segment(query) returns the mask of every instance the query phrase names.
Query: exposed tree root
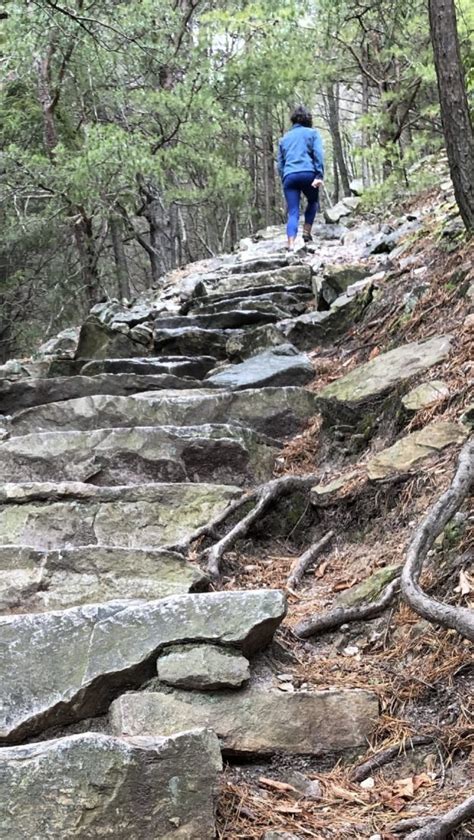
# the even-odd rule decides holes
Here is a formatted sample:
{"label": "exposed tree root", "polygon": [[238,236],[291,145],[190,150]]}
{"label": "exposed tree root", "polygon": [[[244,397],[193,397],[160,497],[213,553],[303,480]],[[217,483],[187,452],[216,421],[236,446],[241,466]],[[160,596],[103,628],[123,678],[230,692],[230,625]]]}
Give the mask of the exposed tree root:
{"label": "exposed tree root", "polygon": [[451,834],[455,829],[468,820],[474,817],[474,796],[472,796],[442,816],[434,818],[424,826],[406,835],[405,840],[443,840]]}
{"label": "exposed tree root", "polygon": [[351,780],[355,782],[362,782],[376,770],[402,755],[408,750],[411,750],[418,746],[429,744],[433,741],[433,736],[414,736],[382,751],[376,754],[359,766],[351,773]]}
{"label": "exposed tree root", "polygon": [[303,476],[286,476],[272,480],[258,487],[245,500],[255,500],[256,504],[251,511],[235,524],[227,534],[211,547],[202,553],[202,557],[207,559],[207,569],[210,575],[215,578],[219,577],[220,571],[220,562],[225,553],[240,539],[246,536],[251,528],[276,500],[298,489],[310,487],[318,480],[318,476],[312,474]]}
{"label": "exposed tree root", "polygon": [[296,559],[292,565],[287,582],[287,587],[291,592],[299,585],[306,570],[309,566],[331,541],[335,535],[334,531],[330,530],[316,543],[312,545],[309,549]]}
{"label": "exposed tree root", "polygon": [[461,450],[457,470],[450,487],[433,506],[416,530],[408,549],[406,561],[402,571],[401,582],[402,597],[416,613],[428,620],[445,628],[455,629],[460,635],[474,642],[474,611],[463,607],[444,604],[425,594],[419,583],[425,557],[437,537],[467,497],[474,480],[474,438],[470,438]]}
{"label": "exposed tree root", "polygon": [[300,638],[307,638],[314,635],[336,629],[346,623],[375,618],[389,606],[395,598],[399,589],[399,579],[395,578],[384,590],[380,598],[372,602],[351,607],[337,607],[325,614],[313,616],[298,623],[294,629],[294,634]]}

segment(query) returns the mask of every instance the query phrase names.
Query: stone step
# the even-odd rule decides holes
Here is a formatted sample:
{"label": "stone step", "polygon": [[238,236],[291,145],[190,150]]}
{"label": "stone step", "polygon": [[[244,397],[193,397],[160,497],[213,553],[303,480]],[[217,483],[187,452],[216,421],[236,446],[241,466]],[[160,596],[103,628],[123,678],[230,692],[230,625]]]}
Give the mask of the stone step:
{"label": "stone step", "polygon": [[295,295],[283,292],[277,293],[275,292],[253,297],[247,296],[233,298],[225,298],[219,301],[207,302],[207,298],[202,298],[200,302],[195,304],[190,308],[186,307],[184,314],[191,315],[201,315],[206,314],[211,315],[231,310],[254,310],[273,313],[280,319],[304,311],[306,300],[302,300]]}
{"label": "stone step", "polygon": [[238,648],[248,655],[266,646],[285,615],[286,601],[284,594],[277,590],[256,590],[182,595],[154,601],[110,601],[103,604],[82,606],[60,611],[9,616],[0,619],[0,646],[2,650],[2,704],[0,712],[0,742],[17,742],[47,728],[102,714],[112,698],[127,687],[140,685],[156,672],[156,658],[166,646],[186,642],[206,642]]}
{"label": "stone step", "polygon": [[261,309],[236,309],[209,314],[161,316],[154,320],[154,330],[159,331],[165,329],[175,329],[195,327],[206,330],[220,330],[239,329],[248,325],[273,323],[282,317],[281,312],[262,311]]}
{"label": "stone step", "polygon": [[156,358],[150,357],[126,359],[108,359],[94,360],[87,362],[82,361],[81,374],[89,376],[101,374],[118,374],[123,373],[148,376],[155,376],[161,374],[166,374],[178,377],[190,377],[196,379],[202,379],[208,371],[216,365],[216,359],[212,356],[161,356]]}
{"label": "stone step", "polygon": [[295,265],[266,271],[261,271],[253,273],[238,274],[220,278],[217,282],[215,289],[220,294],[238,291],[252,287],[282,285],[289,288],[294,285],[311,285],[311,268],[307,265]]}
{"label": "stone step", "polygon": [[3,381],[0,385],[0,413],[10,414],[19,410],[54,402],[97,395],[126,396],[141,392],[159,390],[200,388],[202,384],[201,380],[164,373],[156,375],[144,375],[133,373],[102,373],[95,375],[80,375],[67,377],[40,379],[27,379],[10,382]]}
{"label": "stone step", "polygon": [[314,368],[309,358],[305,355],[301,354],[290,344],[282,344],[265,352],[255,355],[240,363],[227,367],[223,370],[209,375],[205,381],[216,386],[238,390],[249,388],[260,388],[272,386],[303,385],[309,382],[314,376]]}
{"label": "stone step", "polygon": [[2,466],[2,481],[10,482],[62,481],[66,480],[85,481],[100,485],[118,485],[149,482],[196,481],[241,484],[251,481],[261,482],[270,479],[277,450],[275,443],[251,430],[228,424],[205,424],[180,428],[169,426],[100,429],[89,431],[58,431],[29,434],[9,439],[0,444],[0,462]]}
{"label": "stone step", "polygon": [[277,295],[289,296],[298,300],[305,301],[312,299],[314,297],[312,287],[309,283],[300,284],[296,283],[289,286],[282,284],[259,285],[254,287],[236,288],[234,291],[214,292],[198,296],[188,305],[199,306],[200,304],[209,305],[228,301],[232,301],[244,299],[258,299],[263,297],[264,299],[268,296]]}
{"label": "stone step", "polygon": [[284,268],[296,264],[295,256],[291,254],[284,253],[265,256],[251,257],[246,259],[244,254],[241,254],[239,260],[227,268],[227,272],[231,274],[240,274],[253,273]]}
{"label": "stone step", "polygon": [[218,791],[218,779],[222,764],[217,737],[207,729],[177,734],[169,739],[122,740],[97,732],[72,735],[38,743],[3,749],[0,755],[0,773],[2,781],[2,835],[13,840],[45,840],[49,838],[72,840],[112,837],[116,840],[147,840],[153,836],[173,840],[212,840],[215,836],[215,810]]}
{"label": "stone step", "polygon": [[131,485],[112,487],[103,487],[77,482],[45,482],[25,484],[0,484],[0,544],[29,546],[38,549],[50,549],[99,545],[135,548],[158,548],[181,541],[221,512],[231,501],[240,495],[241,490],[234,486],[214,484],[197,484],[187,483]]}
{"label": "stone step", "polygon": [[1,545],[0,550],[0,612],[26,613],[62,609],[89,603],[99,603],[118,599],[157,599],[207,589],[207,577],[198,567],[186,562],[182,556],[174,552],[149,549],[135,549],[101,546],[86,546],[78,548],[60,548],[52,550],[39,550],[27,546]]}
{"label": "stone step", "polygon": [[374,693],[362,690],[302,691],[287,695],[281,691],[250,687],[237,691],[220,691],[211,694],[177,689],[155,692],[126,693],[113,702],[110,711],[111,730],[114,734],[128,737],[168,735],[197,726],[209,725],[219,737],[224,755],[256,756],[280,752],[292,754],[321,755],[328,752],[364,747],[375,728],[378,717],[378,699]]}
{"label": "stone step", "polygon": [[39,431],[70,430],[86,430],[154,425],[193,426],[198,424],[238,422],[277,439],[281,439],[300,430],[316,412],[316,396],[303,388],[293,387],[282,387],[235,391],[202,388],[189,391],[160,391],[129,397],[95,396],[52,403],[36,408],[26,409],[13,416],[10,426],[11,435],[17,436]]}
{"label": "stone step", "polygon": [[219,359],[226,359],[226,345],[228,334],[222,330],[203,329],[198,327],[184,326],[172,329],[168,328],[154,329],[153,338],[154,354],[173,354],[185,356],[194,355],[198,356],[209,355]]}

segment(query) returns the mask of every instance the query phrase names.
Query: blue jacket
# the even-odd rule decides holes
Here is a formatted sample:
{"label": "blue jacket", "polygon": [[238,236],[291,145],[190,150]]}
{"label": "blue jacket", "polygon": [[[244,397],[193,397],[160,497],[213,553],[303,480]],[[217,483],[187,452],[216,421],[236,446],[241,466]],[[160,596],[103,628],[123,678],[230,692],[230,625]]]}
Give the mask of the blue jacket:
{"label": "blue jacket", "polygon": [[324,154],[321,136],[317,130],[296,124],[283,136],[279,143],[278,162],[278,169],[282,182],[287,175],[298,172],[314,171],[316,177],[323,178],[324,172]]}

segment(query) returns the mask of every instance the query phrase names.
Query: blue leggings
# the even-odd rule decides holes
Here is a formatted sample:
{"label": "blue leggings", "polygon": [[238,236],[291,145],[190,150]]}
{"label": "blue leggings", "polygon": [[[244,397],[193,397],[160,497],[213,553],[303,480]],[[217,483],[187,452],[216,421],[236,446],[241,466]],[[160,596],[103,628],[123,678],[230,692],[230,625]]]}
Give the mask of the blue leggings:
{"label": "blue leggings", "polygon": [[315,172],[304,171],[289,174],[284,178],[283,185],[285,197],[287,204],[288,214],[287,233],[288,237],[296,237],[298,229],[300,197],[302,192],[308,201],[304,217],[306,224],[312,224],[319,206],[319,188],[311,186],[312,182],[317,176]]}

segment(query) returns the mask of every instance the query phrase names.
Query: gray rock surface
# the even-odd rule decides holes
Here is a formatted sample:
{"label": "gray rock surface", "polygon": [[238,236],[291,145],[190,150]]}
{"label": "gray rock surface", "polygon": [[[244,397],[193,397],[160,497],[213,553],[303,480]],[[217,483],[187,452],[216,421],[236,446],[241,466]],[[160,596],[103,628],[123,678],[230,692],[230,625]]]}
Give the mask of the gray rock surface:
{"label": "gray rock surface", "polygon": [[165,684],[185,689],[212,690],[239,687],[250,678],[249,662],[240,652],[229,649],[220,648],[214,645],[183,645],[169,647],[161,654],[157,661],[157,672],[159,680]]}
{"label": "gray rock surface", "polygon": [[288,343],[288,340],[282,331],[275,325],[265,325],[253,329],[235,333],[227,340],[226,347],[226,352],[228,357],[233,360],[235,359],[244,360],[272,348]]}
{"label": "gray rock surface", "polygon": [[70,548],[36,550],[28,546],[2,545],[0,549],[0,612],[38,612],[67,608],[89,603],[98,603],[118,599],[157,599],[204,589],[207,584],[207,578],[200,568],[187,562],[179,553],[151,549],[132,549],[99,545]]}
{"label": "gray rock surface", "polygon": [[230,501],[241,494],[239,488],[225,485],[180,483],[113,487],[100,487],[78,482],[60,483],[7,484],[0,486],[0,544],[24,545],[39,549],[98,545],[137,548],[158,547],[176,543],[206,523],[224,509]]}
{"label": "gray rock surface", "polygon": [[202,725],[202,720],[215,731],[220,740],[224,753],[243,755],[263,755],[275,752],[318,755],[330,750],[340,750],[363,745],[374,729],[378,716],[378,701],[376,695],[364,690],[301,692],[286,694],[279,691],[248,688],[235,692],[223,692],[210,694],[175,690],[171,693],[155,692],[127,693],[113,702],[110,712],[112,730],[115,734],[127,736],[169,734],[191,727]]}
{"label": "gray rock surface", "polygon": [[280,268],[269,271],[261,271],[254,273],[246,273],[242,275],[234,275],[225,277],[220,280],[218,285],[220,294],[238,291],[245,289],[279,285],[289,288],[295,285],[310,284],[311,280],[311,268],[307,265],[296,265]]}
{"label": "gray rock surface", "polygon": [[207,423],[221,423],[238,422],[274,437],[281,437],[298,431],[315,412],[316,401],[313,393],[297,387],[251,389],[234,392],[218,389],[202,389],[146,393],[131,397],[97,396],[59,402],[32,409],[26,409],[13,417],[11,427],[12,435],[21,435],[39,431],[64,430],[85,430],[134,426],[151,426],[162,425],[185,426]]}
{"label": "gray rock surface", "polygon": [[153,837],[174,840],[212,840],[215,836],[215,808],[218,790],[218,777],[222,764],[217,738],[212,732],[203,729],[181,733],[169,738],[124,740],[97,733],[80,734],[2,750],[0,754],[0,797],[2,804],[1,837],[13,840],[95,840],[108,837],[118,840],[149,840]]}
{"label": "gray rock surface", "polygon": [[110,359],[94,360],[84,363],[80,373],[85,376],[93,376],[104,373],[113,374],[124,373],[149,376],[154,376],[165,373],[180,377],[187,377],[202,379],[205,375],[216,363],[216,359],[211,356],[197,356],[191,357],[179,356],[127,359]]}
{"label": "gray rock surface", "polygon": [[190,354],[203,355],[211,355],[217,358],[225,358],[225,347],[227,339],[226,333],[221,330],[215,330],[189,326],[184,326],[173,328],[155,328],[153,335],[155,353],[168,354],[176,354],[186,356]]}
{"label": "gray rock surface", "polygon": [[41,379],[29,379],[0,384],[0,413],[9,414],[27,408],[54,402],[96,395],[110,395],[125,396],[146,391],[177,389],[190,389],[201,386],[201,381],[189,377],[183,378],[170,374],[148,375],[141,375],[125,373],[103,374],[88,376],[80,375]]}
{"label": "gray rock surface", "polygon": [[445,398],[449,395],[449,387],[441,380],[433,380],[429,382],[422,383],[414,388],[402,398],[402,403],[405,409],[409,411],[417,411]]}
{"label": "gray rock surface", "polygon": [[7,482],[56,481],[70,480],[91,482],[95,484],[119,485],[148,482],[191,481],[207,481],[243,483],[253,479],[262,482],[271,476],[277,449],[259,434],[243,427],[227,424],[206,424],[201,426],[177,427],[168,426],[101,429],[96,430],[34,433],[11,438],[0,444],[0,462],[2,466],[2,479]]}
{"label": "gray rock surface", "polygon": [[64,724],[102,713],[113,696],[130,685],[138,685],[153,674],[157,656],[163,648],[173,644],[192,641],[235,646],[249,654],[266,645],[286,613],[285,595],[276,589],[238,592],[218,592],[177,596],[155,601],[114,601],[53,612],[0,617],[0,647],[2,651],[2,706],[0,712],[0,742],[14,742],[54,725]]}
{"label": "gray rock surface", "polygon": [[314,376],[314,370],[310,360],[306,355],[300,354],[291,344],[283,344],[262,353],[255,355],[239,364],[229,367],[222,371],[208,376],[205,382],[220,387],[241,390],[247,388],[258,388],[281,385],[303,385],[309,382]]}
{"label": "gray rock surface", "polygon": [[331,305],[330,309],[325,311],[312,311],[294,318],[278,322],[277,327],[288,339],[293,344],[300,350],[314,349],[315,345],[331,343],[334,339],[346,332],[352,324],[360,320],[372,298],[372,285],[370,279],[355,288],[354,293],[348,291],[344,294],[337,297]]}
{"label": "gray rock surface", "polygon": [[91,315],[84,323],[81,328],[75,358],[87,360],[94,359],[143,357],[145,353],[144,345],[140,342],[133,341],[128,334],[114,330],[99,321],[95,316]]}

